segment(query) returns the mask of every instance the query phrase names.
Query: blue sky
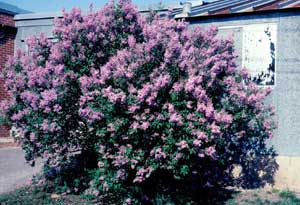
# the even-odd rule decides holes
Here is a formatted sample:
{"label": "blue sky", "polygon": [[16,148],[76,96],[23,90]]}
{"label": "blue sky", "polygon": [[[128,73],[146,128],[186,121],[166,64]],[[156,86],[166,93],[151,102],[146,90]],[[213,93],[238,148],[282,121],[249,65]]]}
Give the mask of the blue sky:
{"label": "blue sky", "polygon": [[[63,8],[67,9],[68,10],[71,8],[75,7],[80,7],[84,10],[88,9],[90,3],[93,3],[94,7],[95,8],[99,8],[109,0],[0,0],[0,1],[18,6],[19,8],[35,12],[44,12],[55,11],[59,11]],[[181,1],[179,0],[132,0],[135,4],[139,6],[143,6],[151,4],[156,4],[162,1],[163,4],[168,5],[176,5]]]}

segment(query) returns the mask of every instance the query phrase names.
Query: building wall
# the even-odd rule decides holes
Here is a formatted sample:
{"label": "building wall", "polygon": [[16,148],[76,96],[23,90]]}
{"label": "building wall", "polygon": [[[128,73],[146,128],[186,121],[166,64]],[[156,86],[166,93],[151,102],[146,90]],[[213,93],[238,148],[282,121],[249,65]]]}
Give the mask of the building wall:
{"label": "building wall", "polygon": [[6,14],[2,13],[0,13],[0,24],[1,24],[14,27],[15,23],[14,22],[13,16],[11,15]]}
{"label": "building wall", "polygon": [[52,31],[54,23],[54,17],[59,16],[60,16],[60,13],[46,13],[38,14],[32,13],[34,14],[24,14],[16,15],[14,19],[15,19],[15,24],[18,29],[15,42],[15,48],[17,49],[19,48],[23,50],[26,50],[26,39],[31,36],[34,35],[38,35],[41,33],[45,33],[47,37],[52,38]]}
{"label": "building wall", "polygon": [[[9,55],[13,55],[14,51],[14,42],[16,34],[16,30],[14,27],[14,20],[12,15],[8,15],[3,13],[0,13],[0,23],[2,26],[0,30],[2,38],[0,38],[0,68],[2,72],[2,70]],[[0,78],[0,101],[4,99],[8,98],[7,92],[6,91],[4,87],[4,80]],[[0,126],[0,137],[7,137],[9,134],[9,129],[5,126]]]}
{"label": "building wall", "polygon": [[245,25],[263,24],[273,24],[277,25],[277,37],[275,83],[272,87],[273,91],[268,98],[268,103],[274,104],[276,109],[276,115],[278,126],[273,137],[268,144],[273,145],[279,156],[275,159],[279,166],[274,179],[275,182],[274,187],[281,189],[287,188],[293,190],[300,191],[300,164],[300,110],[300,51],[299,47],[300,43],[300,11],[296,12],[282,12],[263,14],[251,14],[218,18],[200,19],[191,19],[192,26],[200,25],[207,30],[210,26],[214,25],[220,28],[219,33],[220,37],[225,37],[232,34],[234,39],[236,52],[239,56],[237,62],[240,67],[242,66],[243,46],[243,30],[239,28]]}

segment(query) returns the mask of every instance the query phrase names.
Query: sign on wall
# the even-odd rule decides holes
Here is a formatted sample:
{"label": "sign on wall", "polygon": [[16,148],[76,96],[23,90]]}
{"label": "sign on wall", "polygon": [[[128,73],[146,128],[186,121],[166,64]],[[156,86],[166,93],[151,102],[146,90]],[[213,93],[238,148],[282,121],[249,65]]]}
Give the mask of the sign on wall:
{"label": "sign on wall", "polygon": [[266,24],[257,24],[247,25],[243,26],[243,49],[242,66],[248,69],[251,75],[251,79],[259,85],[275,85],[276,58],[276,51],[277,47],[276,43],[277,39],[277,25],[265,23]]}

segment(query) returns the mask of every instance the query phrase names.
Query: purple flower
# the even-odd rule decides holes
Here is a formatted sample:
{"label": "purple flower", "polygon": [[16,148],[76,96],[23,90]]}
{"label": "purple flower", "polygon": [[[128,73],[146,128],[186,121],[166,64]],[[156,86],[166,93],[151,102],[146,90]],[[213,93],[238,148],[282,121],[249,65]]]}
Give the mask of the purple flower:
{"label": "purple flower", "polygon": [[58,96],[55,89],[49,89],[51,90],[46,90],[41,93],[42,99],[40,103],[41,108],[42,107],[46,107],[49,106],[52,102],[56,101]]}
{"label": "purple flower", "polygon": [[179,150],[186,149],[184,148],[189,148],[189,146],[185,140],[183,140],[178,143],[175,144],[178,146]]}

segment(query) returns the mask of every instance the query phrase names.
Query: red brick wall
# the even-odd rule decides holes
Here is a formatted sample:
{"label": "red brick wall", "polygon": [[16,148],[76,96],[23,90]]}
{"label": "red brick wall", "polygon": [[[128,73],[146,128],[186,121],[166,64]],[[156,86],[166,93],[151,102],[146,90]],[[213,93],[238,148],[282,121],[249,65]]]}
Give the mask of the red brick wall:
{"label": "red brick wall", "polygon": [[13,16],[14,18],[14,16],[2,13],[0,13],[0,24],[1,24],[14,27],[15,23],[14,22]]}
{"label": "red brick wall", "polygon": [[[4,38],[0,39],[0,70],[1,72],[9,55],[13,55],[14,51],[14,43],[16,32],[16,30],[12,27],[14,27],[14,23],[13,16],[1,13],[0,14],[0,24],[1,24],[0,28],[0,32],[5,32],[5,34]],[[7,92],[5,91],[4,86],[4,80],[0,78],[0,101],[4,99],[8,98]],[[9,130],[8,128],[4,126],[0,126],[0,137],[7,137],[9,134]]]}

